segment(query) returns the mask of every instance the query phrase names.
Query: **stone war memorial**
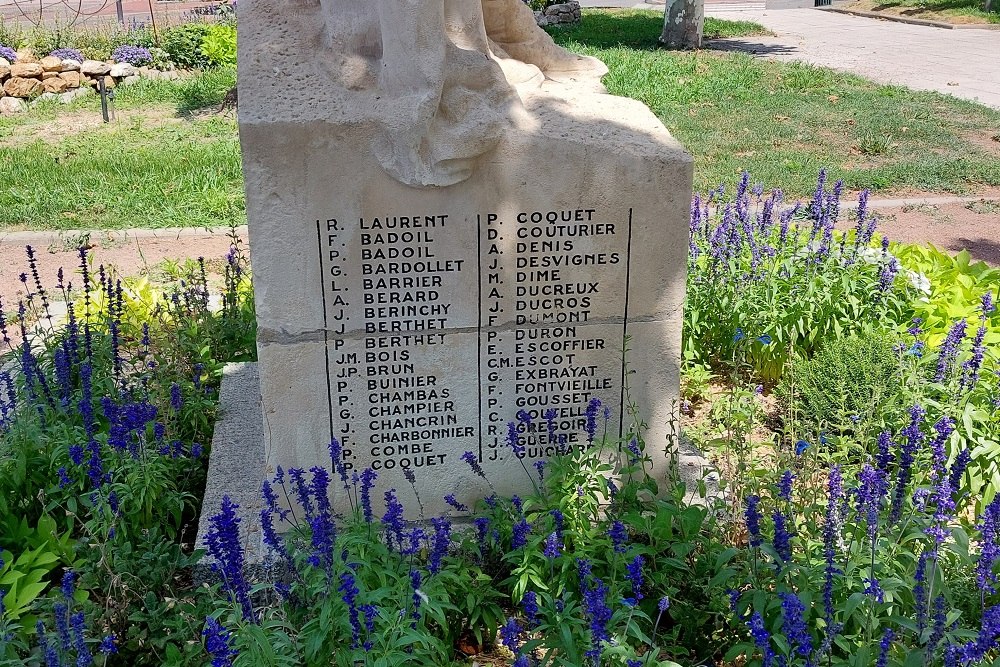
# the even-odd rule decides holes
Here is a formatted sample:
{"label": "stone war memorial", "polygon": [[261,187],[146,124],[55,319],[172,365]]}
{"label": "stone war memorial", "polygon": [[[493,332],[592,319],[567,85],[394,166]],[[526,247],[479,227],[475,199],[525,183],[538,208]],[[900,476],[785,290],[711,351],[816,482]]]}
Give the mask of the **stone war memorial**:
{"label": "stone war memorial", "polygon": [[[609,411],[608,436],[628,435],[634,427],[625,403],[634,402],[644,423],[647,450],[665,471],[668,425],[678,393],[681,327],[693,161],[650,111],[637,101],[611,96],[601,87],[602,63],[564,51],[544,32],[522,0],[247,0],[240,7],[240,73],[240,119],[258,322],[259,423],[265,476],[282,467],[330,466],[330,442],[337,439],[348,471],[376,470],[378,491],[409,488],[403,470],[413,470],[427,515],[448,511],[446,493],[470,506],[491,491],[462,458],[470,451],[501,494],[530,490],[530,482],[507,442],[509,424],[522,409],[531,422],[517,425],[527,464],[557,455],[560,436],[571,447],[583,447],[586,404],[596,396]],[[554,409],[557,436],[551,438],[544,415]]]}

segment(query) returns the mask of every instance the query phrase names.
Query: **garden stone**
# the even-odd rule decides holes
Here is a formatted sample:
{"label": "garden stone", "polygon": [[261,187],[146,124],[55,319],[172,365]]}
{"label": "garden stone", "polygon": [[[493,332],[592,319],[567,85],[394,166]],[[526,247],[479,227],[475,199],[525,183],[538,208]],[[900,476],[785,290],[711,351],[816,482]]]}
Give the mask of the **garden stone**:
{"label": "garden stone", "polygon": [[43,80],[42,83],[43,89],[48,93],[61,93],[66,91],[70,86],[69,82],[57,75],[56,77]]}
{"label": "garden stone", "polygon": [[59,95],[54,92],[44,92],[39,96],[35,100],[31,102],[29,106],[33,107],[37,106],[41,103],[46,101],[58,99]]}
{"label": "garden stone", "polygon": [[[470,506],[491,491],[462,458],[466,451],[502,494],[531,492],[532,463],[558,455],[560,433],[571,449],[586,449],[586,408],[591,397],[605,401],[610,420],[598,408],[596,422],[617,440],[634,426],[625,406],[633,401],[649,428],[644,434],[656,479],[668,469],[669,424],[677,397],[693,161],[650,110],[638,101],[611,96],[600,85],[604,64],[563,51],[538,25],[523,1],[343,0],[290,7],[285,0],[248,0],[241,4],[239,54],[240,129],[253,260],[266,469],[330,466],[329,443],[336,437],[342,445],[337,462],[353,473],[370,467],[378,471],[377,494],[392,488],[413,499],[403,471],[412,468],[427,517],[447,510],[446,493]],[[507,423],[521,409],[531,418],[516,429],[524,460],[506,445]],[[557,437],[550,438],[543,414],[552,408]],[[416,502],[407,501],[411,518],[417,518]],[[634,355],[623,361],[624,340]]]}
{"label": "garden stone", "polygon": [[102,61],[86,60],[80,64],[80,70],[83,74],[94,77],[108,74],[111,70],[111,65]]}
{"label": "garden stone", "polygon": [[50,56],[42,57],[39,63],[45,72],[60,72],[63,68],[63,61],[56,57]]}
{"label": "garden stone", "polygon": [[17,63],[36,64],[39,62],[39,58],[29,49],[17,51]]}
{"label": "garden stone", "polygon": [[3,87],[6,94],[13,97],[26,98],[30,98],[35,96],[42,92],[42,82],[37,79],[32,78],[12,77],[5,82]]}
{"label": "garden stone", "polygon": [[174,81],[179,79],[181,77],[177,71],[169,70],[167,71],[162,71],[159,73],[159,77],[161,80]]}
{"label": "garden stone", "polygon": [[82,87],[64,93],[59,96],[59,101],[64,104],[69,104],[80,98],[85,97],[91,94],[91,89],[86,87]]}
{"label": "garden stone", "polygon": [[17,62],[10,66],[10,77],[21,77],[25,78],[40,77],[44,71],[41,65],[36,63],[27,63]]}
{"label": "garden stone", "polygon": [[105,76],[104,78],[105,88],[108,90],[114,89],[117,84],[114,78],[110,76]]}
{"label": "garden stone", "polygon": [[117,63],[112,65],[109,72],[109,75],[117,79],[136,75],[136,68],[132,65],[128,63]]}
{"label": "garden stone", "polygon": [[81,74],[77,71],[68,71],[60,73],[59,77],[65,81],[66,81],[69,88],[78,88],[81,84]]}
{"label": "garden stone", "polygon": [[79,72],[81,63],[75,60],[71,59],[65,59],[61,61],[61,71],[65,73],[66,72]]}
{"label": "garden stone", "polygon": [[47,79],[55,78],[59,78],[59,73],[52,71],[44,71],[40,77],[43,81]]}
{"label": "garden stone", "polygon": [[10,63],[4,59],[0,59],[0,83],[9,76],[10,72]]}
{"label": "garden stone", "polygon": [[28,109],[28,105],[24,100],[13,97],[0,97],[0,114],[8,115],[12,114],[21,113]]}
{"label": "garden stone", "polygon": [[125,77],[119,81],[118,85],[123,86],[131,85],[137,83],[141,80],[141,76],[137,75],[133,75]]}

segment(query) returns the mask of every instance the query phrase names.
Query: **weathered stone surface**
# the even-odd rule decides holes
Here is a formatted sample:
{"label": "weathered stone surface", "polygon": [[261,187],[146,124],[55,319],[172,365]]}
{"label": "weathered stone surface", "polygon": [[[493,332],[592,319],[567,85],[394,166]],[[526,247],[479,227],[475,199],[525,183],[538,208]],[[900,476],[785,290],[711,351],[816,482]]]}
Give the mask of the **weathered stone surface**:
{"label": "weathered stone surface", "polygon": [[666,0],[664,29],[660,39],[661,44],[669,48],[688,49],[697,49],[701,47],[704,24],[704,0]]}
{"label": "weathered stone surface", "polygon": [[44,81],[44,80],[52,78],[59,78],[59,73],[51,71],[46,71],[42,73],[40,78]]}
{"label": "weathered stone surface", "polygon": [[[327,447],[334,436],[343,442],[342,462],[353,470],[377,468],[379,489],[409,489],[401,470],[413,468],[428,516],[448,509],[441,497],[452,492],[467,506],[491,491],[460,458],[470,450],[501,494],[531,489],[531,480],[504,441],[507,423],[523,408],[539,429],[519,428],[529,464],[558,455],[540,416],[556,409],[556,428],[573,448],[586,446],[581,413],[592,396],[610,407],[609,434],[627,436],[635,425],[625,413],[624,380],[650,429],[644,433],[656,475],[667,469],[668,426],[678,386],[692,160],[651,112],[637,101],[609,96],[599,83],[603,65],[559,50],[521,0],[492,0],[442,3],[341,0],[289,9],[283,0],[245,0],[240,15],[240,130],[254,268],[260,380],[268,469],[330,465]],[[623,363],[624,340],[635,356]]]}
{"label": "weathered stone surface", "polygon": [[104,77],[105,88],[108,90],[114,89],[117,85],[115,79],[109,75]]}
{"label": "weathered stone surface", "polygon": [[0,114],[8,115],[23,112],[28,109],[28,105],[24,100],[13,97],[0,97]]}
{"label": "weathered stone surface", "polygon": [[117,85],[121,86],[125,86],[132,85],[140,81],[141,77],[137,74],[122,78]]}
{"label": "weathered stone surface", "polygon": [[4,80],[9,76],[10,72],[10,63],[4,59],[0,59],[0,83]]}
{"label": "weathered stone surface", "polygon": [[63,68],[63,62],[61,59],[51,56],[42,57],[39,62],[44,71],[49,72],[60,72]]}
{"label": "weathered stone surface", "polygon": [[80,64],[80,71],[84,74],[90,76],[98,76],[108,74],[111,70],[111,65],[105,62],[92,60],[86,60]]}
{"label": "weathered stone surface", "polygon": [[42,85],[45,92],[56,93],[61,93],[66,91],[70,86],[69,82],[57,75],[57,76],[43,80]]}
{"label": "weathered stone surface", "polygon": [[81,63],[71,59],[65,59],[61,61],[61,72],[79,72],[80,70]]}
{"label": "weathered stone surface", "polygon": [[116,63],[111,66],[109,73],[111,77],[122,78],[136,75],[137,72],[135,67],[128,63]]}
{"label": "weathered stone surface", "polygon": [[89,96],[94,93],[90,87],[79,87],[81,88],[74,89],[59,95],[60,102],[64,104],[68,104],[80,98]]}
{"label": "weathered stone surface", "polygon": [[78,88],[81,84],[81,74],[77,71],[67,71],[60,74],[60,78],[67,82],[68,88]]}
{"label": "weathered stone surface", "polygon": [[18,77],[12,77],[4,83],[3,87],[6,94],[13,97],[26,98],[30,98],[35,96],[42,92],[42,83],[39,79]]}
{"label": "weathered stone surface", "polygon": [[52,100],[58,100],[59,96],[57,93],[49,91],[50,92],[44,92],[36,98],[31,102],[29,104],[30,107],[35,107],[44,102]]}
{"label": "weathered stone surface", "polygon": [[17,54],[17,62],[22,63],[38,63],[39,59],[35,53],[29,49],[24,49],[16,52]]}
{"label": "weathered stone surface", "polygon": [[22,77],[24,78],[39,77],[43,74],[43,69],[41,65],[36,63],[23,63],[19,61],[10,66],[10,77]]}

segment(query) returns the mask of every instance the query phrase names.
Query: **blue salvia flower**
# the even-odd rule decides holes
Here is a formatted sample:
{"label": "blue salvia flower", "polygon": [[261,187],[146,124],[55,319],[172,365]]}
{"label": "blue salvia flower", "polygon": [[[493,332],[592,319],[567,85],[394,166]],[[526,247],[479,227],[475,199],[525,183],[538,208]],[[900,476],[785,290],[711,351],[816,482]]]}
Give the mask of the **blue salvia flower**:
{"label": "blue salvia flower", "polygon": [[866,463],[862,467],[859,476],[859,486],[857,490],[857,516],[866,523],[869,541],[874,545],[876,539],[886,483],[884,476],[878,469]]}
{"label": "blue salvia flower", "polygon": [[965,447],[957,456],[955,461],[952,466],[949,475],[949,480],[950,486],[953,492],[960,490],[962,483],[962,479],[967,468],[971,460],[971,450]]}
{"label": "blue salvia flower", "polygon": [[549,512],[553,519],[555,530],[560,540],[562,539],[564,530],[565,520],[564,514],[558,509],[554,509]]}
{"label": "blue salvia flower", "polygon": [[792,474],[791,470],[786,470],[783,474],[777,486],[778,492],[778,498],[787,502],[792,502],[792,492],[793,482],[796,476]]}
{"label": "blue salvia flower", "polygon": [[532,529],[531,524],[522,516],[518,522],[514,524],[513,529],[511,548],[515,550],[522,548],[527,545],[527,538]]}
{"label": "blue salvia flower", "polygon": [[392,549],[394,542],[398,550],[403,550],[403,533],[405,529],[404,509],[402,505],[398,500],[395,489],[390,489],[384,493],[384,498],[386,509],[381,521],[386,531],[386,543]]}
{"label": "blue salvia flower", "polygon": [[896,277],[901,269],[901,266],[897,258],[891,256],[887,261],[883,262],[880,271],[878,288],[881,293],[887,293],[893,285]]}
{"label": "blue salvia flower", "polygon": [[533,464],[537,472],[540,481],[544,481],[544,469],[548,462],[544,460],[536,460]]}
{"label": "blue salvia flower", "polygon": [[756,646],[762,653],[763,662],[761,667],[770,667],[774,664],[775,658],[775,654],[771,644],[771,637],[765,626],[763,618],[760,613],[755,611],[747,623],[752,637]]}
{"label": "blue salvia flower", "polygon": [[782,629],[793,651],[808,660],[813,651],[813,638],[807,627],[804,619],[805,607],[801,601],[795,593],[780,593],[782,612]]}
{"label": "blue salvia flower", "polygon": [[631,584],[633,596],[636,601],[642,600],[643,596],[641,592],[644,583],[643,576],[643,572],[644,560],[642,555],[636,555],[634,559],[626,565],[626,576]]}
{"label": "blue salvia flower", "polygon": [[174,412],[180,412],[183,406],[183,399],[180,385],[176,382],[173,382],[170,388],[170,404]]}
{"label": "blue salvia flower", "polygon": [[958,658],[956,662],[967,664],[983,660],[988,653],[995,650],[997,646],[997,640],[1000,635],[1000,606],[993,606],[984,611],[980,630],[975,640],[969,642],[959,647],[957,652]]}
{"label": "blue salvia flower", "polygon": [[511,503],[517,513],[523,513],[523,502],[519,496],[515,494],[511,498]]}
{"label": "blue salvia flower", "polygon": [[373,521],[373,513],[371,505],[371,493],[378,475],[372,468],[367,468],[360,474],[361,488],[361,502],[364,519],[366,523],[371,524]]}
{"label": "blue salvia flower", "polygon": [[519,638],[523,630],[517,621],[514,617],[509,617],[504,626],[500,627],[501,643],[515,654],[519,652],[520,644]]}
{"label": "blue salvia flower", "polygon": [[86,642],[85,633],[86,629],[84,612],[80,611],[72,615],[70,622],[73,635],[73,645],[77,656],[76,663],[77,667],[89,667],[93,662],[93,657]]}
{"label": "blue salvia flower", "polygon": [[46,667],[61,667],[61,662],[57,644],[53,641],[50,641],[46,635],[44,623],[40,620],[36,622],[36,630],[39,640],[39,644],[45,659],[45,663]]}
{"label": "blue salvia flower", "polygon": [[547,537],[544,544],[543,554],[546,558],[553,559],[558,557],[561,553],[562,544],[557,532],[553,531]]}
{"label": "blue salvia flower", "polygon": [[890,514],[890,522],[894,524],[898,522],[902,515],[903,503],[912,473],[912,468],[918,449],[924,438],[924,434],[921,427],[925,412],[919,405],[915,405],[910,408],[910,424],[900,433],[904,440],[901,445],[896,484]]}
{"label": "blue salvia flower", "polygon": [[516,416],[517,420],[526,425],[526,426],[530,426],[532,422],[532,418],[530,413],[522,409],[517,411]]}
{"label": "blue salvia flower", "polygon": [[478,517],[473,520],[473,522],[477,530],[477,539],[480,551],[485,551],[487,543],[487,538],[489,533],[490,521],[487,517]]}
{"label": "blue salvia flower", "polygon": [[341,593],[341,598],[348,609],[348,616],[352,631],[352,648],[358,648],[360,644],[361,623],[360,618],[360,611],[357,605],[357,598],[360,592],[355,581],[354,574],[350,571],[346,571],[340,575],[341,582],[337,591]]}
{"label": "blue salvia flower", "polygon": [[521,603],[529,629],[538,625],[538,619],[539,607],[535,591],[526,591],[523,596]]}
{"label": "blue salvia flower", "polygon": [[329,494],[330,476],[326,469],[318,466],[314,466],[309,469],[312,476],[311,485],[312,496],[316,503],[317,513],[322,515],[331,513],[331,507]]}
{"label": "blue salvia flower", "polygon": [[877,602],[880,603],[884,602],[884,591],[881,586],[879,581],[873,577],[863,579],[864,587],[863,594],[873,599]]}
{"label": "blue salvia flower", "polygon": [[219,574],[230,599],[240,605],[244,620],[256,623],[256,618],[250,597],[250,587],[245,575],[243,546],[240,539],[239,530],[240,519],[235,511],[240,507],[227,496],[223,496],[220,512],[209,519],[209,529],[206,535],[206,545],[208,554],[213,558],[212,569]]}
{"label": "blue salvia flower", "polygon": [[442,517],[440,518],[432,518],[431,522],[434,529],[434,534],[432,547],[428,562],[428,569],[431,574],[435,574],[440,571],[442,560],[447,553],[451,537],[451,522],[447,519]]}
{"label": "blue salvia flower", "polygon": [[66,570],[62,578],[60,587],[62,595],[66,601],[71,602],[74,596],[76,575],[73,570]]}
{"label": "blue salvia flower", "polygon": [[979,327],[973,340],[972,349],[972,354],[969,359],[964,362],[963,361],[959,392],[970,391],[975,388],[979,380],[979,376],[985,356],[986,349],[985,340],[987,329],[984,325]]}
{"label": "blue salvia flower", "polygon": [[519,439],[516,422],[512,421],[508,423],[508,429],[506,442],[516,457],[521,458],[525,455],[525,446],[519,443]]}
{"label": "blue salvia flower", "polygon": [[823,531],[824,555],[825,560],[823,598],[825,619],[827,628],[834,628],[834,614],[833,596],[834,576],[840,572],[836,566],[836,546],[841,529],[842,517],[840,507],[844,495],[842,474],[839,465],[834,465],[830,470],[828,480],[828,502]]}
{"label": "blue salvia flower", "polygon": [[892,644],[895,634],[891,628],[886,628],[881,640],[879,653],[876,664],[876,667],[887,667],[889,655]]}
{"label": "blue salvia flower", "polygon": [[933,621],[932,632],[928,640],[925,652],[929,655],[933,653],[944,636],[946,625],[946,601],[943,595],[938,595],[934,601]]}
{"label": "blue salvia flower", "polygon": [[410,575],[410,581],[413,592],[412,597],[413,611],[411,615],[414,621],[418,620],[420,617],[419,609],[424,596],[420,588],[422,582],[422,578],[419,570],[411,570]]}
{"label": "blue salvia flower", "polygon": [[597,425],[597,415],[602,403],[600,399],[594,397],[590,399],[585,412],[586,418],[585,428],[588,439],[588,443],[592,445],[596,437]]}
{"label": "blue salvia flower", "polygon": [[939,350],[938,363],[934,382],[943,382],[952,369],[961,343],[965,339],[967,325],[967,321],[963,319],[959,319],[953,324]]}
{"label": "blue salvia flower", "polygon": [[211,667],[231,667],[238,652],[230,647],[231,634],[213,617],[209,616],[206,620],[206,626],[202,634],[205,638],[205,647],[207,652],[212,658]]}
{"label": "blue salvia flower", "polygon": [[913,591],[916,607],[916,619],[918,627],[918,635],[922,635],[926,627],[928,610],[928,606],[926,586],[926,569],[927,562],[931,554],[927,551],[923,551],[919,557],[914,577],[914,583]]}
{"label": "blue salvia flower", "polygon": [[887,431],[883,431],[878,435],[877,442],[878,452],[876,456],[876,467],[879,472],[887,476],[889,467],[895,459],[892,453],[893,443],[891,438],[891,434]]}
{"label": "blue salvia flower", "polygon": [[340,478],[343,486],[345,490],[349,489],[348,475],[346,466],[343,461],[343,450],[341,442],[336,438],[332,438],[328,449],[330,456],[333,468]]}
{"label": "blue salvia flower", "polygon": [[72,637],[70,631],[70,606],[65,602],[57,602],[54,606],[53,610],[57,636],[60,644],[64,650],[69,650],[72,644]]}
{"label": "blue salvia flower", "polygon": [[460,458],[467,463],[475,474],[485,479],[487,478],[484,471],[475,455],[470,451],[466,451]]}
{"label": "blue salvia flower", "polygon": [[[772,516],[774,524],[774,548],[783,563],[789,563],[792,559],[792,555],[791,540],[793,536],[787,525],[787,520],[784,514],[779,511],[775,511]],[[781,565],[779,562],[778,566],[780,570]]]}
{"label": "blue salvia flower", "polygon": [[443,497],[446,503],[457,511],[462,512],[468,512],[469,508],[465,505],[459,502],[456,498],[454,494],[449,494]]}
{"label": "blue salvia flower", "polygon": [[751,547],[759,547],[763,541],[760,530],[760,520],[761,516],[759,508],[760,496],[752,495],[746,498],[745,503],[745,520],[749,536],[749,543]]}
{"label": "blue salvia flower", "polygon": [[621,521],[615,520],[609,529],[608,534],[611,539],[615,553],[623,553],[626,551],[626,543],[628,539],[628,533],[626,527]]}
{"label": "blue salvia flower", "polygon": [[98,649],[101,654],[109,655],[118,653],[115,634],[109,634],[102,638],[101,642],[99,644]]}
{"label": "blue salvia flower", "polygon": [[302,507],[307,518],[313,516],[313,506],[310,497],[310,491],[304,477],[305,470],[297,468],[289,468],[287,472],[298,504]]}
{"label": "blue salvia flower", "polygon": [[543,414],[544,419],[545,419],[550,441],[554,441],[556,434],[556,422],[555,422],[557,411],[553,408],[548,408]]}
{"label": "blue salvia flower", "polygon": [[980,532],[980,553],[976,566],[978,587],[992,594],[996,592],[995,585],[998,580],[993,568],[1000,557],[1000,496],[996,496],[985,509],[982,516],[978,527]]}
{"label": "blue salvia flower", "polygon": [[606,599],[608,589],[601,579],[594,578],[583,592],[584,608],[589,624],[591,635],[591,648],[585,654],[592,659],[596,659],[600,655],[602,643],[610,639],[606,626],[612,617],[612,610],[607,606]]}
{"label": "blue salvia flower", "polygon": [[268,547],[277,553],[285,556],[287,553],[284,547],[284,543],[281,537],[274,528],[273,518],[274,514],[271,509],[265,508],[260,511],[263,543]]}

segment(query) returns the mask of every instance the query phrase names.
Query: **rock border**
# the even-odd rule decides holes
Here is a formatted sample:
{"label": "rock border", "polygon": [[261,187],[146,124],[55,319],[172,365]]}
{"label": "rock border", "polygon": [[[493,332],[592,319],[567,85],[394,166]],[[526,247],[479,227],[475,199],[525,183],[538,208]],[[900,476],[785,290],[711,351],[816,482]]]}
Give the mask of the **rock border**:
{"label": "rock border", "polygon": [[581,8],[578,0],[569,0],[571,1],[550,5],[543,10],[534,12],[536,21],[539,27],[558,26],[564,26],[578,24],[581,20]]}

